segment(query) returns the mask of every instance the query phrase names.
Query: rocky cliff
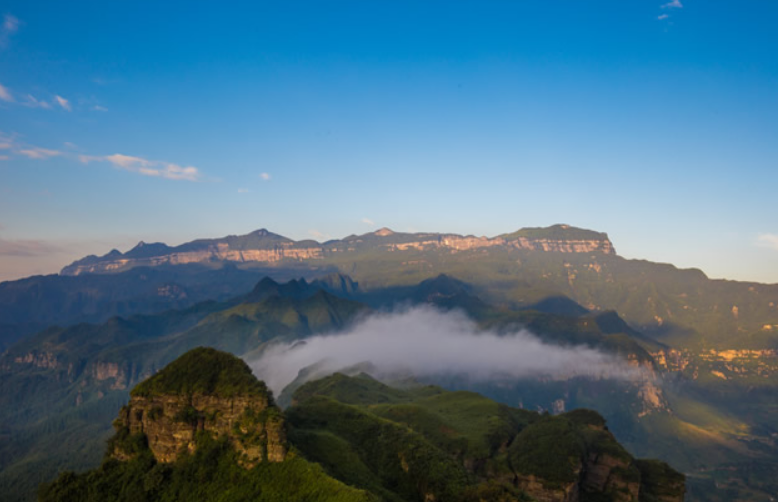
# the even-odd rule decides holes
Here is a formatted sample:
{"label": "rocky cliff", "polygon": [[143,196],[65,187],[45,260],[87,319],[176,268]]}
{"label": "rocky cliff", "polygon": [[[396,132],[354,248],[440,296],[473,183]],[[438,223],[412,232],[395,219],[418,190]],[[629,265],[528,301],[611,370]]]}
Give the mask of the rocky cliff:
{"label": "rocky cliff", "polygon": [[250,369],[238,358],[212,349],[199,348],[186,353],[159,373],[133,389],[129,404],[121,409],[118,419],[114,423],[117,433],[112,445],[111,455],[120,460],[128,460],[134,455],[133,439],[144,438],[149,448],[158,462],[167,463],[174,462],[183,452],[193,453],[196,449],[198,433],[205,432],[215,439],[226,439],[238,454],[240,464],[248,468],[260,462],[283,462],[287,453],[287,446],[284,419],[265,386],[254,378]]}
{"label": "rocky cliff", "polygon": [[614,248],[606,234],[576,228],[565,225],[557,225],[541,229],[523,229],[513,233],[500,235],[494,238],[431,233],[400,233],[384,228],[372,233],[319,243],[311,240],[295,241],[261,229],[245,236],[231,236],[220,239],[198,240],[175,247],[170,247],[164,244],[147,244],[142,242],[125,254],[115,250],[101,257],[91,256],[81,259],[62,269],[62,275],[79,275],[85,273],[109,273],[127,270],[135,267],[220,262],[271,265],[283,262],[308,261],[319,262],[328,258],[367,250],[388,252],[419,251],[441,251],[445,253],[457,253],[462,251],[497,249],[568,253],[593,253],[615,254]]}

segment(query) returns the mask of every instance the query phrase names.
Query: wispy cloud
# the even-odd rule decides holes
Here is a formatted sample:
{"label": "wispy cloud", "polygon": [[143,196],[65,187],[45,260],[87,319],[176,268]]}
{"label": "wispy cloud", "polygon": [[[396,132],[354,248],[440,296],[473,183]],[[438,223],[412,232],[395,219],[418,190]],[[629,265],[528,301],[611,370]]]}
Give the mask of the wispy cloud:
{"label": "wispy cloud", "polygon": [[12,102],[15,101],[11,93],[6,87],[1,84],[0,85],[0,100],[8,102]]}
{"label": "wispy cloud", "polygon": [[17,32],[20,24],[20,21],[14,16],[10,14],[5,14],[2,25],[2,28],[0,28],[0,48],[5,48],[7,45],[12,35]]}
{"label": "wispy cloud", "polygon": [[10,160],[9,159],[10,157],[6,155],[0,155],[0,161]]}
{"label": "wispy cloud", "polygon": [[662,20],[668,19],[670,16],[667,14],[662,14],[657,17],[657,19],[661,21]]}
{"label": "wispy cloud", "polygon": [[[202,178],[199,169],[193,166],[183,166],[166,161],[152,160],[140,157],[126,155],[118,153],[105,156],[90,155],[44,148],[19,142],[16,138],[0,131],[0,151],[7,150],[16,155],[38,160],[44,160],[60,156],[70,159],[76,159],[82,163],[87,164],[94,162],[105,162],[123,170],[140,174],[145,176],[158,177],[173,180],[198,181]],[[78,146],[65,141],[64,145],[69,149],[76,150]]]}
{"label": "wispy cloud", "polygon": [[238,188],[237,193],[248,193],[250,192],[249,189],[245,188]]}
{"label": "wispy cloud", "polygon": [[109,110],[105,107],[100,105],[95,105],[91,108],[93,111],[106,112]]}
{"label": "wispy cloud", "polygon": [[41,160],[46,159],[53,157],[62,155],[61,151],[37,147],[29,147],[31,148],[19,149],[14,152],[24,156],[25,156],[31,159]]}
{"label": "wispy cloud", "polygon": [[369,225],[375,225],[376,223],[370,219],[366,217],[365,217],[361,219],[361,222],[366,224]]}
{"label": "wispy cloud", "polygon": [[51,104],[45,101],[39,100],[32,95],[31,94],[27,94],[26,98],[22,105],[33,108],[51,109]]}
{"label": "wispy cloud", "polygon": [[683,3],[679,0],[673,0],[661,6],[661,8],[665,9],[680,8],[678,9],[683,8]]}
{"label": "wispy cloud", "polygon": [[198,169],[193,166],[182,166],[169,162],[152,160],[116,153],[116,154],[105,156],[99,156],[81,155],[78,157],[81,162],[87,164],[91,162],[107,162],[123,170],[140,174],[145,176],[158,177],[174,180],[199,181],[201,175]]}
{"label": "wispy cloud", "polygon": [[760,246],[770,248],[778,251],[778,234],[772,234],[766,233],[758,236],[757,240],[757,244]]}
{"label": "wispy cloud", "polygon": [[267,181],[271,180],[272,177],[269,173],[265,172],[264,172],[259,175],[259,176],[262,180]]}
{"label": "wispy cloud", "polygon": [[72,108],[69,101],[66,99],[56,94],[55,99],[58,105],[67,111],[72,111]]}
{"label": "wispy cloud", "polygon": [[0,239],[0,256],[11,256],[30,257],[54,254],[62,252],[62,248],[48,242],[40,240],[10,240]]}

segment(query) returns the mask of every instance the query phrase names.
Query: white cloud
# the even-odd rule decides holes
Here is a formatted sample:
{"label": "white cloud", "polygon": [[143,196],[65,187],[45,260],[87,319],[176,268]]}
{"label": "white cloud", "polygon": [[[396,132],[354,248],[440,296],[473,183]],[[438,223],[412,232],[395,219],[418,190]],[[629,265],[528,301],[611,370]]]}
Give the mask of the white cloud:
{"label": "white cloud", "polygon": [[17,150],[14,152],[27,157],[31,159],[41,160],[46,159],[57,156],[62,155],[61,151],[48,149],[37,147],[32,147],[24,149]]}
{"label": "white cloud", "polygon": [[181,166],[177,164],[161,161],[156,161],[117,153],[112,155],[104,156],[99,156],[79,155],[79,160],[84,163],[97,162],[107,162],[121,169],[146,176],[157,177],[174,180],[198,181],[201,175],[198,169],[193,166]]}
{"label": "white cloud", "polygon": [[142,158],[124,155],[119,153],[103,157],[105,160],[119,167],[130,170],[147,166],[150,164],[150,161]]}
{"label": "white cloud", "polygon": [[683,8],[683,5],[680,0],[673,0],[661,6],[661,8]]}
{"label": "white cloud", "polygon": [[663,14],[659,16],[656,18],[659,20],[664,20],[669,18],[670,16],[666,14]]}
{"label": "white cloud", "polygon": [[22,104],[25,106],[33,108],[38,108],[49,109],[51,108],[51,104],[45,101],[39,100],[30,94],[26,95],[26,100]]}
{"label": "white cloud", "polygon": [[56,94],[55,99],[60,106],[67,111],[72,111],[71,105],[70,104],[68,100]]}
{"label": "white cloud", "polygon": [[13,96],[7,88],[1,84],[0,85],[0,100],[2,100],[8,102],[13,102],[14,100]]}
{"label": "white cloud", "polygon": [[259,175],[259,176],[262,180],[267,181],[269,181],[272,177],[269,173],[265,172],[264,172]]}
{"label": "white cloud", "polygon": [[107,108],[100,105],[94,105],[92,108],[93,111],[107,112],[108,110]]}
{"label": "white cloud", "polygon": [[249,189],[245,188],[238,188],[237,193],[248,193],[250,192]]}
{"label": "white cloud", "polygon": [[767,247],[778,251],[778,234],[764,234],[758,235],[757,242],[758,246]]}
{"label": "white cloud", "polygon": [[564,347],[547,344],[528,331],[519,329],[512,333],[485,331],[463,314],[456,312],[444,313],[429,307],[418,307],[403,311],[371,315],[341,333],[311,337],[302,342],[272,345],[257,359],[249,363],[254,371],[277,395],[307,367],[308,379],[318,378],[357,364],[368,363],[372,365],[371,373],[378,377],[409,373],[418,377],[430,377],[450,375],[466,375],[475,381],[514,381],[519,378],[538,377],[562,380],[577,377],[627,379],[642,379],[650,376],[642,370],[630,367],[625,359],[587,347]]}
{"label": "white cloud", "polygon": [[366,217],[365,217],[361,219],[361,222],[371,226],[376,225],[376,223],[368,218]]}

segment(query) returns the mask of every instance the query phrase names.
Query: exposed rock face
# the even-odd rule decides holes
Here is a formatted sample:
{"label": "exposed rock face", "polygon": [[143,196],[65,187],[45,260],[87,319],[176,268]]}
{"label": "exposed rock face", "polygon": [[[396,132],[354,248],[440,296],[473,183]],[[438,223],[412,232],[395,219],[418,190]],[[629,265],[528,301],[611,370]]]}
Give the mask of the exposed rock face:
{"label": "exposed rock face", "polygon": [[[548,228],[547,235],[537,233],[529,235],[512,234],[490,238],[449,234],[424,233],[410,234],[396,233],[386,228],[361,236],[332,241],[322,244],[312,241],[295,241],[261,230],[245,236],[203,241],[196,241],[172,248],[162,244],[140,244],[134,249],[124,254],[114,251],[102,257],[90,256],[62,269],[62,275],[78,275],[84,273],[111,273],[139,266],[151,266],[217,262],[253,263],[270,265],[285,261],[323,260],[331,256],[371,249],[387,252],[399,252],[411,250],[425,251],[438,250],[450,253],[491,248],[568,253],[591,253],[616,254],[613,246],[607,236],[562,225]],[[170,295],[176,292],[164,290],[159,295]]]}
{"label": "exposed rock face", "polygon": [[[207,431],[217,438],[227,437],[239,453],[243,454],[244,465],[250,466],[262,461],[281,462],[286,458],[287,447],[284,420],[266,398],[251,396],[239,396],[228,398],[197,394],[190,396],[169,395],[146,397],[132,397],[130,403],[121,410],[117,427],[126,427],[130,434],[146,434],[150,450],[159,462],[174,462],[182,451],[195,451],[195,436],[200,431]],[[115,451],[114,455],[119,459],[127,457],[122,451]]]}
{"label": "exposed rock face", "polygon": [[577,481],[558,488],[550,488],[545,485],[543,481],[532,475],[517,476],[517,486],[539,502],[578,502],[579,498],[579,485]]}
{"label": "exposed rock face", "polygon": [[13,361],[17,364],[27,364],[42,368],[55,369],[58,367],[58,361],[56,355],[50,352],[44,352],[35,350],[21,356],[17,356]]}
{"label": "exposed rock face", "polygon": [[[637,502],[640,490],[640,478],[634,466],[630,463],[606,454],[589,453],[587,460],[582,481],[583,487],[588,491],[609,494],[614,502]],[[627,474],[631,472],[638,475],[631,477]]]}
{"label": "exposed rock face", "polygon": [[[286,458],[287,446],[283,415],[273,402],[272,395],[263,382],[256,379],[244,361],[230,354],[213,349],[200,347],[185,353],[154,376],[140,383],[132,390],[129,404],[123,407],[118,418],[114,423],[117,433],[113,440],[112,456],[121,460],[132,457],[137,450],[135,438],[145,438],[148,448],[157,460],[164,463],[174,462],[183,452],[192,452],[196,450],[200,433],[205,433],[216,439],[223,439],[229,442],[239,454],[241,464],[250,467],[260,462],[281,462]],[[108,377],[114,372],[108,366]]]}

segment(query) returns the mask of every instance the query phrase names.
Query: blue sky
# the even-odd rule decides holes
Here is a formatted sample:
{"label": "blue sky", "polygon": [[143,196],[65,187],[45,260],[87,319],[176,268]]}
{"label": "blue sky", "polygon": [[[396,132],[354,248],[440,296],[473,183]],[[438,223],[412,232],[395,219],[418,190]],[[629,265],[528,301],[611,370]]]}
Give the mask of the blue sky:
{"label": "blue sky", "polygon": [[0,280],[53,272],[79,256],[129,248],[140,240],[179,243],[192,239],[244,233],[264,227],[293,238],[327,239],[389,227],[399,231],[438,231],[492,236],[522,227],[565,223],[608,232],[621,255],[700,268],[713,277],[778,283],[778,33],[778,3],[761,1],[725,2],[716,0],[559,2],[255,2],[222,4],[201,2],[44,2],[10,0],[0,10]]}

